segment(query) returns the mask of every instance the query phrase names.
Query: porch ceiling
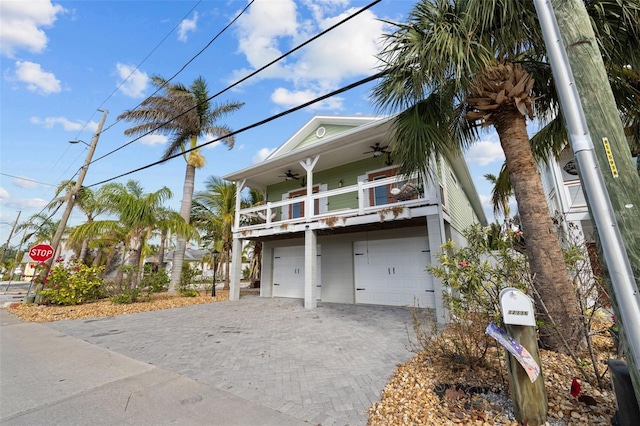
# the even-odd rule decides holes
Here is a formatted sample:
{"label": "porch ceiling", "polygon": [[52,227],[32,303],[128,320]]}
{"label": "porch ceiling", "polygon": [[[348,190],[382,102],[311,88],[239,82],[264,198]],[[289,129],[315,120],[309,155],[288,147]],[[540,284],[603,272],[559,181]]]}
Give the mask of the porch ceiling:
{"label": "porch ceiling", "polygon": [[314,170],[316,172],[361,160],[373,154],[363,154],[367,151],[371,151],[370,146],[377,142],[384,146],[389,144],[387,134],[391,125],[390,120],[373,122],[369,125],[361,126],[314,144],[295,150],[291,152],[224,176],[223,178],[233,182],[237,182],[246,179],[246,186],[254,188],[264,188],[269,185],[284,181],[282,175],[289,170],[297,174],[301,178],[307,174],[298,162],[311,157],[320,156]]}

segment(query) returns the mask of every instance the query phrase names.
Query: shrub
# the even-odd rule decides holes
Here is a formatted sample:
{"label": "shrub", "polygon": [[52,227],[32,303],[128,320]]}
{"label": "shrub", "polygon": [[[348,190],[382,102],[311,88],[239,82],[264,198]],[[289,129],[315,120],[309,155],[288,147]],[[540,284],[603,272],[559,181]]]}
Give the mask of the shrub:
{"label": "shrub", "polygon": [[58,265],[51,269],[50,273],[46,280],[44,289],[38,293],[49,303],[61,305],[75,305],[99,299],[104,296],[103,285],[100,275],[104,268],[88,266],[83,264],[74,264],[67,267],[63,265]]}
{"label": "shrub", "polygon": [[468,246],[461,248],[456,248],[453,242],[449,241],[442,246],[443,252],[438,254],[439,265],[428,268],[429,272],[441,280],[444,288],[443,301],[450,317],[450,322],[439,334],[434,326],[420,320],[418,310],[413,311],[413,329],[418,343],[410,342],[414,350],[424,349],[432,356],[443,357],[460,366],[465,365],[471,368],[485,364],[489,346],[496,344],[484,331],[487,324],[491,321],[501,324],[499,292],[506,287],[515,287],[524,290],[531,279],[525,257],[513,249],[513,241],[521,236],[516,232],[496,227],[486,228],[476,225],[465,230],[464,235],[467,240]]}
{"label": "shrub", "polygon": [[170,279],[164,269],[161,269],[156,272],[150,272],[144,275],[141,282],[141,286],[147,289],[151,293],[158,293],[164,291],[168,286]]}
{"label": "shrub", "polygon": [[199,294],[198,290],[192,287],[192,282],[197,273],[198,272],[187,263],[183,264],[180,286],[178,290],[179,294],[186,297],[194,297]]}
{"label": "shrub", "polygon": [[127,304],[139,302],[149,301],[151,297],[151,293],[144,292],[144,293],[137,288],[129,288],[111,297],[111,302],[115,304]]}

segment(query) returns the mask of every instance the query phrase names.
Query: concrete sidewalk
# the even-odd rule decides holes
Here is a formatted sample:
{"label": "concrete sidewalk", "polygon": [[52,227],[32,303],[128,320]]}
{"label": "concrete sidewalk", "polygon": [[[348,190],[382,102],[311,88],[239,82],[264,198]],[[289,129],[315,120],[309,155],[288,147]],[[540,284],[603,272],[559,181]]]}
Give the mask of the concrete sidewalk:
{"label": "concrete sidewalk", "polygon": [[43,325],[32,323],[22,323],[4,310],[0,310],[0,425],[165,425],[171,424],[190,425],[303,425],[308,423],[164,369],[138,361],[69,336]]}
{"label": "concrete sidewalk", "polygon": [[223,302],[111,317],[37,324],[19,323],[4,319],[11,314],[2,311],[0,359],[0,424],[41,425],[111,424],[256,425],[288,425],[359,426],[367,423],[366,409],[380,399],[380,394],[397,365],[409,359],[406,326],[411,324],[411,314],[407,308],[320,303],[317,309],[305,310],[300,300],[259,298],[254,296],[231,302]]}

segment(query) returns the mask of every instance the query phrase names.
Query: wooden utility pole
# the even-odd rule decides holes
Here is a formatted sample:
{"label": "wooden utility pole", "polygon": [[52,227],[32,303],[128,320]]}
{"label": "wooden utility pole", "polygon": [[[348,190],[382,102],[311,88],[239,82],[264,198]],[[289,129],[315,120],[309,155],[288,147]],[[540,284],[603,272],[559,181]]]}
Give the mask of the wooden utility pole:
{"label": "wooden utility pole", "polygon": [[9,247],[10,241],[12,237],[22,211],[18,211],[18,214],[10,232],[9,236],[5,245],[3,248],[2,253],[0,257],[0,267],[1,265],[3,260],[6,252]]}
{"label": "wooden utility pole", "polygon": [[68,220],[75,204],[76,197],[80,190],[92,159],[93,154],[95,150],[105,121],[109,110],[104,110],[96,131],[89,146],[87,143],[89,149],[83,166],[80,170],[79,176],[72,190],[67,195],[67,204],[64,212],[56,232],[51,243],[51,245],[54,251],[54,256],[45,263],[46,267],[46,275],[56,260],[60,243]]}
{"label": "wooden utility pole", "polygon": [[[562,39],[564,52],[557,52],[556,40],[544,34],[550,57],[565,56],[567,64],[560,60],[551,62],[572,144],[589,209],[596,231],[599,250],[615,313],[623,331],[622,335],[636,398],[640,402],[640,373],[638,369],[640,362],[640,305],[638,291],[640,280],[640,187],[640,178],[635,169],[605,68],[583,0],[550,0],[555,28]],[[536,0],[536,6],[545,32],[544,10],[549,8],[548,1]],[[571,74],[570,79],[576,87],[568,87],[567,80],[559,81],[557,74]],[[571,92],[577,92],[577,102],[565,102],[570,98],[576,97]],[[593,188],[600,185],[603,189]]]}

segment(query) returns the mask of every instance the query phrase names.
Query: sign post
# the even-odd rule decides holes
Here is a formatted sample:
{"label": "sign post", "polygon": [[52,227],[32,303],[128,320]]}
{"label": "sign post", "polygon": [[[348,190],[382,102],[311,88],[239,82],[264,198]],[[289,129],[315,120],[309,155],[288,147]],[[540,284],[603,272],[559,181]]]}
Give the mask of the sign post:
{"label": "sign post", "polygon": [[[45,262],[53,257],[55,251],[51,245],[47,244],[39,244],[35,246],[30,248],[28,254],[31,259],[37,262]],[[35,273],[30,282],[29,288],[26,295],[25,300],[26,303],[32,303],[33,301],[30,295],[31,290],[35,277]],[[36,292],[38,291],[38,287],[36,285]]]}
{"label": "sign post", "polygon": [[[507,363],[511,393],[516,418],[520,424],[537,425],[544,425],[547,419],[548,402],[542,372],[536,333],[533,303],[527,295],[515,288],[506,288],[501,291],[499,298],[502,311],[503,320],[509,340],[517,350],[507,352]],[[533,375],[531,369],[535,369],[537,363],[539,374]]]}

